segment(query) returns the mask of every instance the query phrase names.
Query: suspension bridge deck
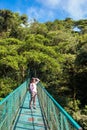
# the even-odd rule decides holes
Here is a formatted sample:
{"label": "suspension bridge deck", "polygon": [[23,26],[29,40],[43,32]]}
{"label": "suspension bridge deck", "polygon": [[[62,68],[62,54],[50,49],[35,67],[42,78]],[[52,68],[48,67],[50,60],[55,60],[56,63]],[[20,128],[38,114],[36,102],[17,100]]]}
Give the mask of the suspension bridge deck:
{"label": "suspension bridge deck", "polygon": [[30,95],[28,91],[25,97],[24,101],[20,108],[20,110],[16,119],[15,123],[13,127],[13,130],[47,130],[47,129],[44,118],[43,117],[43,116],[40,105],[38,98],[37,96],[36,101],[36,109],[32,108],[33,109],[29,109],[29,105]]}

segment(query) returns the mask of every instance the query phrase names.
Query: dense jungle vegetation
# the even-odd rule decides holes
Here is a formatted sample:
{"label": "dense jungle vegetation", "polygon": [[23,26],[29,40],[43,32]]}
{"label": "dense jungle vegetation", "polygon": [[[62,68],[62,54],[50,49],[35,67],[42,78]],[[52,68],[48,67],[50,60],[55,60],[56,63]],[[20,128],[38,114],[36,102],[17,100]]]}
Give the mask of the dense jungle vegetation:
{"label": "dense jungle vegetation", "polygon": [[21,84],[28,77],[28,73],[29,69],[32,73],[32,77],[33,76],[40,78],[46,88],[49,92],[80,124],[85,129],[87,129],[87,19],[84,19],[76,21],[70,18],[66,18],[65,20],[60,20],[56,19],[53,22],[49,21],[45,23],[41,23],[37,21],[34,18],[34,21],[30,23],[28,22],[28,18],[25,14],[21,15],[19,13],[10,11],[11,10],[0,10],[0,99],[4,98],[11,92]]}

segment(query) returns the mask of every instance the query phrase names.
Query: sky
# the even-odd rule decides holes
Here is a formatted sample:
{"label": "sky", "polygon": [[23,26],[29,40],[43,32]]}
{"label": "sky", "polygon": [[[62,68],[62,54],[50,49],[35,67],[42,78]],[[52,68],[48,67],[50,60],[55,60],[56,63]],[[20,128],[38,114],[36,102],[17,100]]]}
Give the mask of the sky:
{"label": "sky", "polygon": [[8,9],[14,12],[18,12],[21,14],[19,15],[26,14],[28,17],[29,21],[33,19],[35,19],[40,22],[54,21],[56,19],[63,20],[67,18],[72,18],[74,20],[87,19],[87,0],[0,0],[0,9]]}

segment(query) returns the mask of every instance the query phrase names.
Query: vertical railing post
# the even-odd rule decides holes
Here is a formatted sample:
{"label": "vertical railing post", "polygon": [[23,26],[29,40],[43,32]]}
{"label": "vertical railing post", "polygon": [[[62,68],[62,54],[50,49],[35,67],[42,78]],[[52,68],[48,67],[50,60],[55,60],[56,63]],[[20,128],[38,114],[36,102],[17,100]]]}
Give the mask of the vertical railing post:
{"label": "vertical railing post", "polygon": [[63,116],[61,112],[60,114],[60,118],[61,126],[61,130],[65,130],[62,128],[64,127],[63,124]]}

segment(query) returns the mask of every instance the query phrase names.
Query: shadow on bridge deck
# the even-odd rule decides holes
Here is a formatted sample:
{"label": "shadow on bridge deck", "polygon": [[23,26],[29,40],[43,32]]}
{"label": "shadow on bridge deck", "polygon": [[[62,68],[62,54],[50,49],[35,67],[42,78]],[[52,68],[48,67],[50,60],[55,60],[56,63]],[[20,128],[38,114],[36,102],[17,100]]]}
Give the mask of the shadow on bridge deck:
{"label": "shadow on bridge deck", "polygon": [[24,101],[21,107],[20,106],[20,111],[16,119],[15,123],[13,127],[13,130],[47,130],[46,124],[45,124],[43,116],[39,102],[38,98],[37,96],[36,103],[36,109],[29,109],[29,105],[30,95],[31,94],[27,93]]}

